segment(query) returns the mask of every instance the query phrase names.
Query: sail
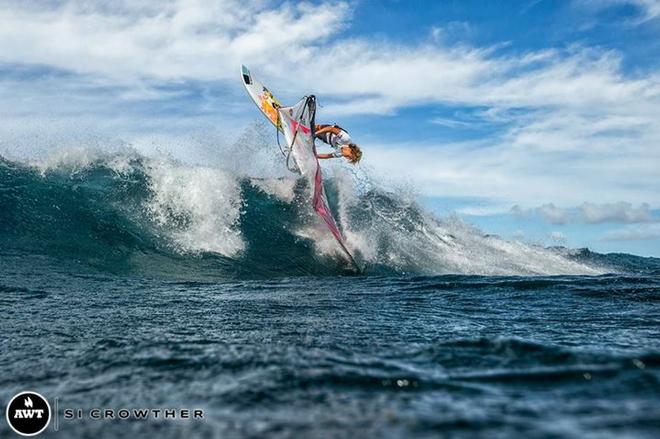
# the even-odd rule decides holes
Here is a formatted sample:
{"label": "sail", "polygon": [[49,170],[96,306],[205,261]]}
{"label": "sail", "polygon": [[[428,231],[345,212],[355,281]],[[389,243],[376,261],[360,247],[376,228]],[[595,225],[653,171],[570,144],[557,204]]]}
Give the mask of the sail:
{"label": "sail", "polygon": [[287,143],[289,153],[302,176],[308,180],[309,187],[313,188],[312,199],[312,205],[315,211],[323,220],[355,268],[359,269],[353,257],[346,247],[343,237],[329,207],[322,180],[322,172],[316,154],[316,148],[314,142],[314,133],[316,101],[314,95],[302,99],[295,105],[291,107],[282,107],[278,109],[280,120],[281,128]]}

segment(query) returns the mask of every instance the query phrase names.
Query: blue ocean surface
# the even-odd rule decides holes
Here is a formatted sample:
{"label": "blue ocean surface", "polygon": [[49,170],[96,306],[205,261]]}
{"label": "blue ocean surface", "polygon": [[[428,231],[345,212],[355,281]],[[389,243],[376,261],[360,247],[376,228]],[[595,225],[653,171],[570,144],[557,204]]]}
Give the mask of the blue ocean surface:
{"label": "blue ocean surface", "polygon": [[[316,437],[387,438],[437,437],[660,438],[660,260],[621,254],[601,255],[585,250],[547,249],[489,236],[455,218],[437,219],[403,195],[368,186],[347,194],[340,172],[328,179],[327,194],[363,271],[357,275],[318,228],[298,181],[283,178],[255,179],[227,171],[149,159],[131,153],[36,164],[0,159],[0,380],[3,409],[13,394],[29,389],[44,394],[57,414],[42,437]],[[112,410],[144,408],[203,410],[203,419],[92,419],[88,412],[95,408]],[[3,416],[0,437],[13,435]],[[66,419],[66,409],[80,409],[82,416]]]}

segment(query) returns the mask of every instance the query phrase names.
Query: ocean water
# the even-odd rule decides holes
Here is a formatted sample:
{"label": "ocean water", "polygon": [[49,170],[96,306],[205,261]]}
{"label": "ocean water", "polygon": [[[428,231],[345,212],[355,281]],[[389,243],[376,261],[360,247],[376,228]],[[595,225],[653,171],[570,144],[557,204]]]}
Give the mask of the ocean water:
{"label": "ocean water", "polygon": [[[602,255],[583,250],[547,249],[489,236],[456,218],[436,218],[403,194],[381,188],[372,182],[345,184],[352,176],[330,171],[327,188],[331,203],[364,273],[354,274],[309,210],[302,184],[283,175],[256,179],[234,170],[184,164],[125,151],[113,154],[69,153],[52,160],[33,162],[0,159],[0,385],[3,407],[18,391],[35,390],[57,405],[57,423],[51,423],[43,437],[490,437],[635,437],[660,438],[660,260],[629,255]],[[92,409],[168,408],[203,410],[204,419],[93,419],[86,415]],[[82,417],[65,419],[65,409],[81,409]],[[0,437],[11,433],[2,417]]]}

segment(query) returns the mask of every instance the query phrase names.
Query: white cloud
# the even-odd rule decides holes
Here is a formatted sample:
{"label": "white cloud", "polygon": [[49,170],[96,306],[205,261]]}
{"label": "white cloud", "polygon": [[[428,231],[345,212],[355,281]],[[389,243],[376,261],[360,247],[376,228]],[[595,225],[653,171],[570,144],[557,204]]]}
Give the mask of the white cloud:
{"label": "white cloud", "polygon": [[654,223],[650,224],[630,225],[620,229],[614,230],[607,233],[600,239],[604,241],[622,241],[645,240],[649,240],[660,239],[660,223]]}
{"label": "white cloud", "polygon": [[468,128],[474,126],[472,123],[458,119],[446,118],[440,117],[436,117],[432,119],[431,118],[430,122],[437,125],[444,126],[450,128],[454,128],[458,127],[463,128]]}
{"label": "white cloud", "polygon": [[325,4],[315,7],[307,3],[286,4],[276,9],[270,9],[261,1],[218,0],[213,2],[198,0],[178,0],[165,3],[153,0],[143,0],[137,2],[69,1],[54,3],[45,8],[24,3],[4,1],[0,10],[0,61],[43,64],[81,73],[94,73],[120,80],[135,80],[143,78],[193,78],[203,80],[229,79],[235,77],[241,60],[258,60],[259,65],[281,64],[283,58],[309,58],[309,45],[320,41],[341,29],[349,11],[346,3]]}
{"label": "white cloud", "polygon": [[620,203],[605,204],[599,205],[592,203],[584,203],[580,208],[581,215],[584,217],[585,222],[592,223],[612,222],[637,223],[650,222],[660,220],[660,218],[654,217],[650,209],[649,205],[645,203],[637,207],[632,206],[630,203],[618,202]]}
{"label": "white cloud", "polygon": [[627,2],[635,5],[642,10],[643,16],[644,21],[654,19],[660,16],[660,1],[656,0],[629,0]]}
{"label": "white cloud", "polygon": [[588,8],[597,12],[603,10],[616,6],[632,6],[636,8],[639,16],[634,20],[627,22],[634,24],[640,24],[660,17],[660,0],[578,0],[577,4]]}
{"label": "white cloud", "polygon": [[508,205],[488,204],[483,205],[469,205],[456,209],[455,212],[462,215],[475,216],[490,216],[497,215],[506,214],[509,209]]}
{"label": "white cloud", "polygon": [[513,206],[511,209],[511,213],[515,216],[521,218],[528,218],[534,215],[538,215],[550,223],[558,225],[569,223],[570,214],[568,210],[556,207],[554,204],[550,203],[533,209],[524,209],[517,205]]}
{"label": "white cloud", "polygon": [[593,224],[609,222],[616,223],[643,223],[660,221],[660,217],[654,215],[650,208],[649,204],[643,203],[636,207],[629,203],[625,202],[599,204],[586,202],[577,207],[567,208],[560,208],[551,203],[532,209],[524,209],[517,205],[511,209],[511,213],[516,216],[524,218],[534,216],[538,216],[550,223],[560,225],[570,223],[584,223]]}

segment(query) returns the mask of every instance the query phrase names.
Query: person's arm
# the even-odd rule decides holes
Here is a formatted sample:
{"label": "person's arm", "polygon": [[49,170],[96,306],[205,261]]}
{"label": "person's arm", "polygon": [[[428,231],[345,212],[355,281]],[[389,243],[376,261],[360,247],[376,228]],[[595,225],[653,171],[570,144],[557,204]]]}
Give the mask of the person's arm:
{"label": "person's arm", "polygon": [[327,126],[325,127],[315,131],[315,135],[320,135],[324,134],[328,132],[331,132],[336,135],[339,131],[340,130],[332,126]]}
{"label": "person's arm", "polygon": [[317,157],[319,159],[329,159],[334,158],[336,157],[334,153],[325,153],[323,154],[317,154],[316,158]]}

